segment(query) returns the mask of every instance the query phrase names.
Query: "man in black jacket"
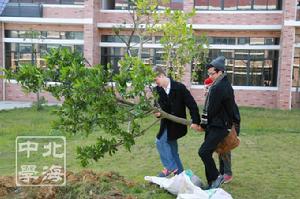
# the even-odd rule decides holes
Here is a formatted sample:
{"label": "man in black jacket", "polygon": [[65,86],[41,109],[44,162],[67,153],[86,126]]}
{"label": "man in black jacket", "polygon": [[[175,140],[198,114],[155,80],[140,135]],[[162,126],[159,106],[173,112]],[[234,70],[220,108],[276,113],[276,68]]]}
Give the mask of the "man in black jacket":
{"label": "man in black jacket", "polygon": [[[196,103],[194,99],[190,93],[184,85],[167,77],[162,67],[154,66],[154,71],[156,75],[155,81],[157,85],[155,89],[159,97],[158,100],[158,104],[163,111],[181,118],[186,118],[186,106],[190,110],[190,114],[192,119],[192,123],[191,128],[197,130],[199,129],[200,119],[199,111]],[[180,174],[183,170],[183,168],[178,152],[177,138],[178,139],[186,135],[187,131],[187,126],[171,121],[167,119],[162,119],[160,125],[160,129],[157,135],[156,144],[160,157],[162,163],[165,168],[157,175],[160,177],[165,177],[171,174]],[[160,113],[155,113],[156,117],[160,117]]]}
{"label": "man in black jacket", "polygon": [[[232,181],[233,177],[233,174],[231,164],[231,151],[221,154],[219,154],[219,169],[224,178],[224,183],[228,183]],[[240,123],[241,119],[240,116],[239,109],[236,103],[234,103],[233,112],[234,114],[233,123],[235,127],[237,134],[238,135],[239,135],[240,129]],[[204,82],[205,92],[205,97],[208,93],[209,89],[213,82],[213,80],[212,79],[208,77]]]}
{"label": "man in black jacket", "polygon": [[217,188],[224,182],[224,178],[219,172],[213,159],[212,155],[215,150],[217,146],[228,134],[228,130],[232,126],[234,102],[234,95],[232,87],[226,76],[225,72],[225,59],[222,55],[214,60],[207,66],[208,70],[208,74],[213,81],[206,98],[204,107],[203,112],[205,117],[201,116],[201,125],[205,130],[205,138],[204,142],[201,146],[198,153],[204,163],[206,176],[208,184],[208,188]]}

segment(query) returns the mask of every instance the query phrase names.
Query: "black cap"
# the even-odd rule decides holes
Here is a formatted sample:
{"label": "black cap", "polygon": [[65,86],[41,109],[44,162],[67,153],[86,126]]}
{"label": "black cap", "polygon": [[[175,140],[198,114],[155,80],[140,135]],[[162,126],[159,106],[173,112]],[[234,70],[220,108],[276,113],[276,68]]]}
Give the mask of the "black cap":
{"label": "black cap", "polygon": [[220,56],[210,62],[208,65],[205,66],[208,68],[213,67],[221,71],[225,71],[225,58],[224,56]]}

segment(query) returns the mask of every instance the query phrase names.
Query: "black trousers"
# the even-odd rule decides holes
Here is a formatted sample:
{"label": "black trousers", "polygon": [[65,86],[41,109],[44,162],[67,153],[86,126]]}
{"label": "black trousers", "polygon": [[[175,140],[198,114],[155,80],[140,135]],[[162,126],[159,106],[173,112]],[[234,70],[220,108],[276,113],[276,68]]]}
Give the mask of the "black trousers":
{"label": "black trousers", "polygon": [[204,163],[205,169],[206,178],[209,185],[213,182],[212,181],[216,180],[219,174],[220,174],[217,168],[214,160],[212,156],[217,146],[224,138],[228,133],[227,129],[212,127],[208,126],[205,132],[205,138],[203,143],[199,149],[198,153]]}

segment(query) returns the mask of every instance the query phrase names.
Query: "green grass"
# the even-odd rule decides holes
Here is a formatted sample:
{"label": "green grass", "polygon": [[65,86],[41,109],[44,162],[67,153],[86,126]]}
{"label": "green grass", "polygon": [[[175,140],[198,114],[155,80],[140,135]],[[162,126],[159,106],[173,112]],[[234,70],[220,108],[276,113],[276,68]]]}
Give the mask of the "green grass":
{"label": "green grass", "polygon": [[[255,198],[264,199],[292,199],[299,198],[300,194],[300,158],[299,154],[300,148],[300,110],[287,111],[263,109],[259,108],[241,108],[241,115],[242,119],[241,130],[241,145],[233,151],[233,164],[234,180],[229,184],[222,187],[236,198],[251,199]],[[141,198],[175,198],[165,192],[160,190],[154,186],[149,186],[144,180],[144,175],[156,175],[162,168],[154,143],[156,133],[158,130],[158,125],[136,140],[136,145],[132,147],[131,153],[120,147],[119,151],[113,156],[108,155],[104,158],[88,166],[88,169],[98,172],[116,171],[127,179],[137,182],[140,185],[127,192]],[[19,135],[51,135],[51,122],[55,120],[56,116],[51,113],[54,108],[47,107],[44,111],[38,112],[32,109],[19,109],[0,112],[0,175],[14,175],[15,163],[15,138]],[[205,180],[204,168],[202,162],[198,156],[197,151],[203,141],[203,134],[198,132],[190,131],[187,136],[179,140],[179,147],[181,158],[185,167],[193,170],[201,179]],[[97,135],[96,134],[88,137],[77,135],[75,137],[67,136],[67,169],[73,171],[77,172],[83,169],[76,157],[76,147],[92,143]],[[152,117],[146,119],[143,124],[150,123],[154,119]]]}

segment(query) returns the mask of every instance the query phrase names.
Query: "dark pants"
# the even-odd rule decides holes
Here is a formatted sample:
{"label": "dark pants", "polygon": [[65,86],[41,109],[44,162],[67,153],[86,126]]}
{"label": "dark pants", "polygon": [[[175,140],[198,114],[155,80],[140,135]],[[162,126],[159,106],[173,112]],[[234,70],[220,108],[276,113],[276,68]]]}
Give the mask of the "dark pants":
{"label": "dark pants", "polygon": [[217,146],[224,138],[228,133],[227,129],[218,128],[212,127],[207,127],[205,134],[205,137],[204,142],[201,146],[198,152],[198,153],[202,160],[204,164],[205,168],[205,172],[208,184],[211,185],[212,181],[216,180],[219,174],[219,172],[217,168],[214,160],[212,156]]}

